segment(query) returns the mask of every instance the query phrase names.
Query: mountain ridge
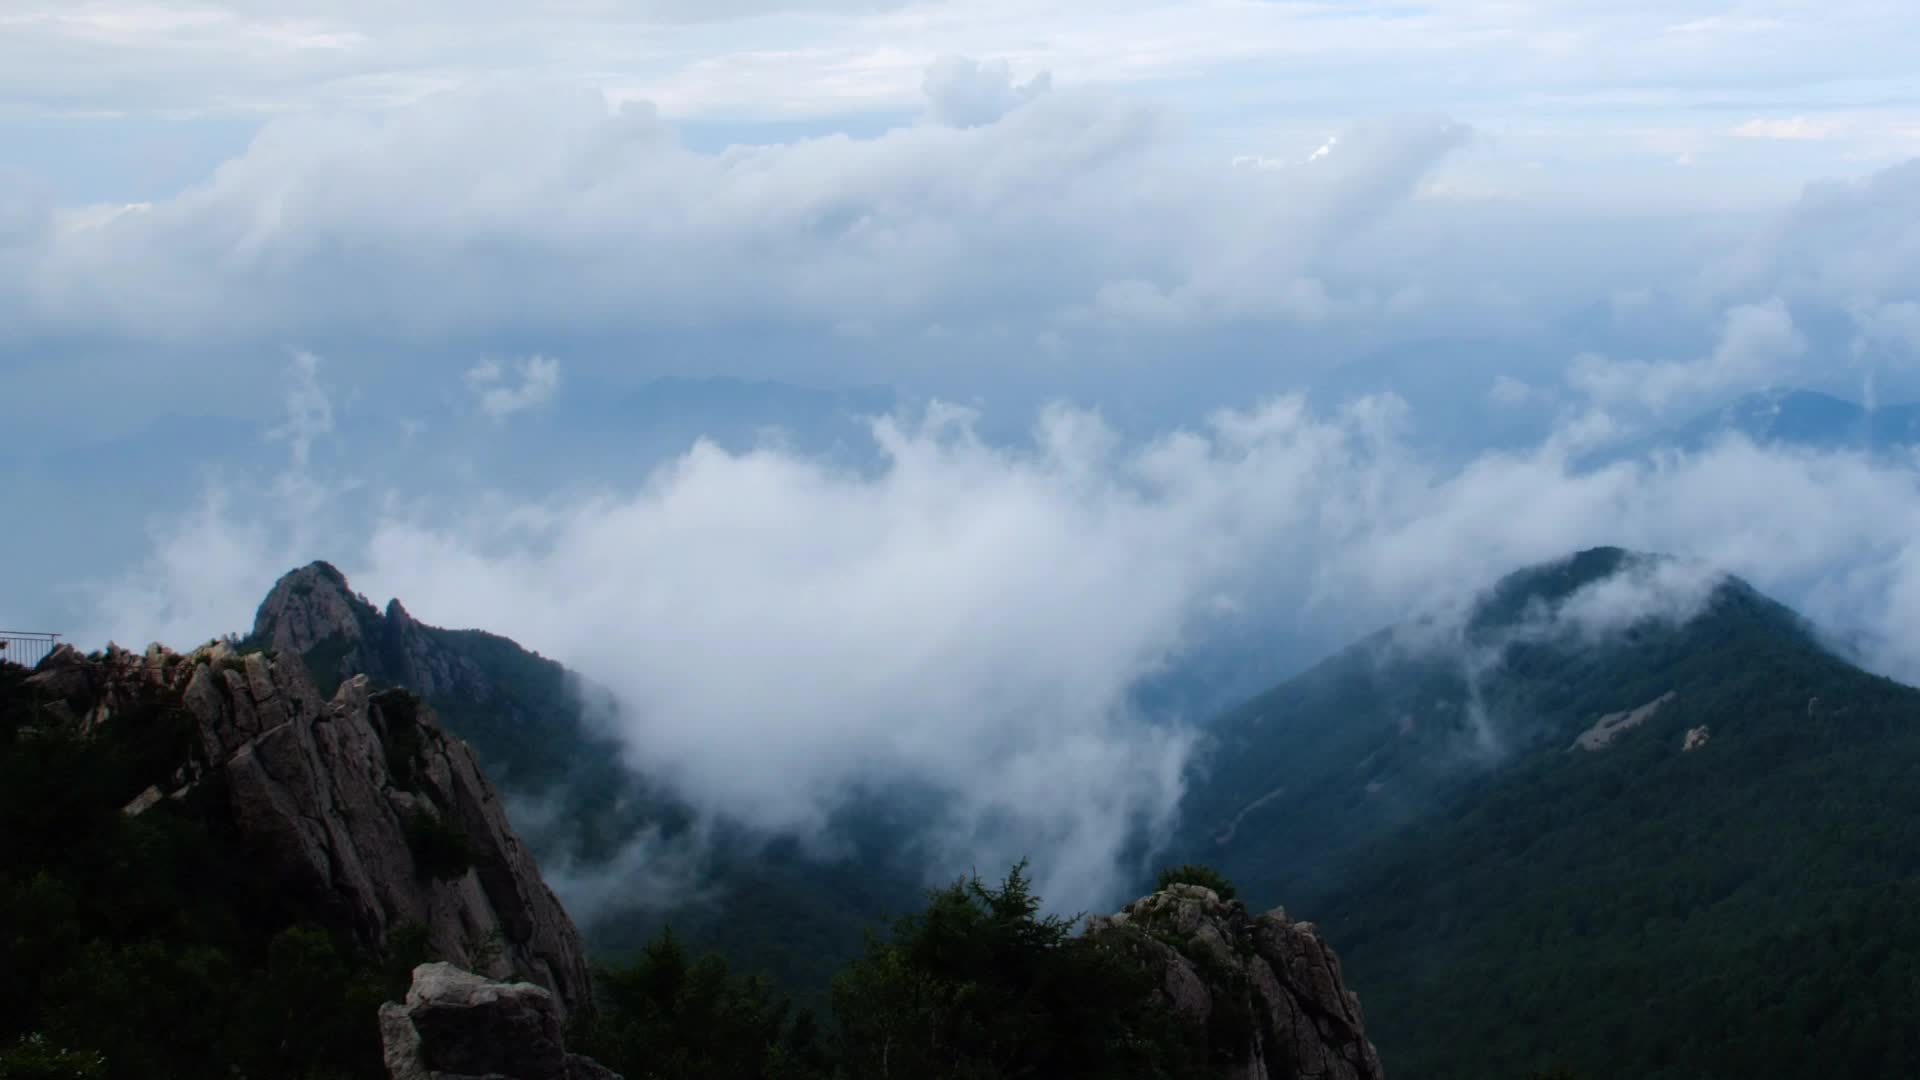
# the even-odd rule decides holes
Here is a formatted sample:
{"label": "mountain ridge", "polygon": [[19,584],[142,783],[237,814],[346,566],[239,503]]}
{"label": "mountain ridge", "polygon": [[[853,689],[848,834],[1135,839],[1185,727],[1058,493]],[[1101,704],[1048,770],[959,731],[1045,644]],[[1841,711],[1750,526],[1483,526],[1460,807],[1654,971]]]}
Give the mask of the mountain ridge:
{"label": "mountain ridge", "polygon": [[1737,578],[1672,559],[1602,547],[1503,577],[1466,610],[1381,631],[1220,719],[1210,770],[1196,778],[1176,856],[1214,864],[1251,896],[1313,911],[1364,999],[1385,1064],[1402,1075],[1463,1079],[1571,1067],[1592,1075],[1785,1077],[1827,1073],[1841,1060],[1850,1075],[1909,1075],[1920,1062],[1920,1041],[1890,1035],[1878,1013],[1920,974],[1920,925],[1898,905],[1920,893],[1920,808],[1903,776],[1920,752],[1920,691],[1864,671],[1830,649],[1810,622]]}

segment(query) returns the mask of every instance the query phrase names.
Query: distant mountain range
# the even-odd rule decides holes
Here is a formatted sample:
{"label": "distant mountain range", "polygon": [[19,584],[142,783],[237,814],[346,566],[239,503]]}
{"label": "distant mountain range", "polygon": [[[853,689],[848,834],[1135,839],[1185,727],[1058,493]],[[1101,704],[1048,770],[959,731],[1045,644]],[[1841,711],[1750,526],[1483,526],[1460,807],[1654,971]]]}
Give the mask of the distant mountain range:
{"label": "distant mountain range", "polygon": [[1828,394],[1798,389],[1774,389],[1746,395],[1699,417],[1663,437],[1661,441],[1687,449],[1699,449],[1728,434],[1739,434],[1762,446],[1787,446],[1826,450],[1857,450],[1879,452],[1908,449],[1920,444],[1920,403],[1906,403],[1869,408]]}

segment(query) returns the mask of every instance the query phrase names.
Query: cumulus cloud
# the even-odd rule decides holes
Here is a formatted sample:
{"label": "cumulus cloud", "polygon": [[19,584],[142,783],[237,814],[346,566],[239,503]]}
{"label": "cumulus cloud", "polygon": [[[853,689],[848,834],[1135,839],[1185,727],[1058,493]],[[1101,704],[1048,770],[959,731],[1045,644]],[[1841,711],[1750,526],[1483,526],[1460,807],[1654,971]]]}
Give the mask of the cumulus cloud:
{"label": "cumulus cloud", "polygon": [[1734,306],[1724,317],[1718,341],[1710,355],[1694,361],[1613,360],[1592,354],[1578,358],[1568,371],[1568,383],[1603,407],[1624,405],[1659,413],[1679,405],[1697,406],[1706,401],[1780,380],[1792,370],[1791,363],[1806,347],[1785,305],[1776,298],[1763,304]]}
{"label": "cumulus cloud", "polygon": [[1837,313],[1919,298],[1920,294],[1920,182],[1920,160],[1912,160],[1857,179],[1830,181],[1810,185],[1799,199],[1766,228],[1758,231],[1705,275],[1713,295],[1753,301],[1777,296],[1794,305],[1819,305]]}
{"label": "cumulus cloud", "polygon": [[[1354,239],[1415,199],[1422,180],[1469,138],[1465,126],[1436,118],[1366,125],[1312,167],[1278,174],[1193,164],[1194,149],[1162,110],[1104,93],[1047,89],[1044,76],[1016,83],[1005,63],[946,58],[927,73],[932,124],[906,124],[871,138],[824,137],[714,151],[690,149],[652,107],[569,88],[517,82],[441,94],[385,110],[300,112],[277,118],[203,183],[149,205],[66,212],[0,265],[7,333],[54,340],[83,333],[130,341],[230,345],[325,338],[412,344],[708,332],[748,323],[829,332],[856,326],[868,340],[917,340],[929,324],[1064,333],[1090,322],[1124,327],[1138,313],[1129,296],[1155,290],[1188,326],[1317,323],[1333,317],[1366,328],[1428,268],[1353,247]],[[1470,301],[1453,274],[1436,273],[1417,290],[1439,308]],[[1395,307],[1400,323],[1420,313]]]}
{"label": "cumulus cloud", "polygon": [[[515,372],[509,372],[505,365],[494,359],[484,359],[466,372],[465,380],[479,410],[489,418],[498,421],[517,413],[538,407],[551,401],[558,390],[560,379],[560,365],[556,359],[537,355],[517,363]],[[517,372],[518,382],[512,379]]]}
{"label": "cumulus cloud", "polygon": [[1024,82],[1015,82],[1009,64],[1005,59],[982,62],[963,57],[946,56],[938,59],[929,67],[923,81],[929,115],[935,122],[955,127],[973,127],[997,121],[1013,109],[1048,91],[1051,87],[1051,73],[1040,72]]}

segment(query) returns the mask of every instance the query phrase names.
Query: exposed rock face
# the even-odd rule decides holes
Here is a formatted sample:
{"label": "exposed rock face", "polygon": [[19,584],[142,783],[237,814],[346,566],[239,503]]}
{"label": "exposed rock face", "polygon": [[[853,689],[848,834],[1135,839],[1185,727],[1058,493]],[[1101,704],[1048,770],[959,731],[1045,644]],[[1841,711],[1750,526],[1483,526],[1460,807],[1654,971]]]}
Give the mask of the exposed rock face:
{"label": "exposed rock face", "polygon": [[282,576],[257,611],[251,641],[278,652],[312,658],[323,681],[365,674],[378,686],[401,685],[431,700],[447,695],[485,696],[491,687],[475,664],[438,646],[396,599],[389,603],[384,614],[352,589],[341,572],[326,562],[316,562]]}
{"label": "exposed rock face", "polygon": [[1605,715],[1599,718],[1589,729],[1578,736],[1569,750],[1599,751],[1606,748],[1620,735],[1646,722],[1677,697],[1676,691],[1669,691],[1652,701],[1635,709]]}
{"label": "exposed rock face", "polygon": [[191,716],[196,745],[184,756],[166,791],[151,787],[123,809],[133,815],[206,785],[223,796],[238,835],[274,869],[282,888],[370,947],[383,948],[397,928],[422,925],[436,954],[494,976],[518,975],[552,991],[561,1012],[590,1005],[586,955],[576,928],[541,878],[466,744],[445,734],[429,709],[405,691],[373,692],[365,676],[347,680],[330,701],[322,701],[299,658],[237,653],[218,643],[183,656],[155,645],[143,656],[113,647],[97,661],[66,647],[47,659],[29,680],[48,707],[91,731],[136,701],[163,695]]}
{"label": "exposed rock face", "polygon": [[508,1080],[620,1080],[619,1076],[591,1059],[565,1051],[562,1039],[563,1018],[553,996],[538,985],[492,981],[443,962],[417,966],[405,1002],[383,1004],[379,1014],[386,1066],[393,1080],[462,1080],[481,1077]]}
{"label": "exposed rock face", "polygon": [[1221,1075],[1232,1080],[1379,1080],[1385,1076],[1376,1053],[1365,1034],[1359,1001],[1343,984],[1337,957],[1308,923],[1292,921],[1279,909],[1254,917],[1239,901],[1222,901],[1213,890],[1197,885],[1177,884],[1131,903],[1118,914],[1090,919],[1085,933],[1124,951],[1159,976],[1159,991],[1167,1005],[1212,1040],[1216,1060],[1229,1060]]}

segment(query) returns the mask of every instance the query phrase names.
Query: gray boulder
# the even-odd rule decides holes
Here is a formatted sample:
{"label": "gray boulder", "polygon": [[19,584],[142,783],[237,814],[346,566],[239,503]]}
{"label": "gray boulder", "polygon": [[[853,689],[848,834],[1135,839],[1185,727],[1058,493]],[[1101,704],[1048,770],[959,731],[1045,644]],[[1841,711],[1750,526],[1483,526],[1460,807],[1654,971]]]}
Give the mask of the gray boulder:
{"label": "gray boulder", "polygon": [[546,989],[528,983],[494,981],[442,962],[417,966],[404,1003],[385,1003],[379,1013],[386,1065],[392,1080],[621,1080],[613,1073],[589,1058],[567,1052],[562,1040],[563,1020],[556,1000]]}

